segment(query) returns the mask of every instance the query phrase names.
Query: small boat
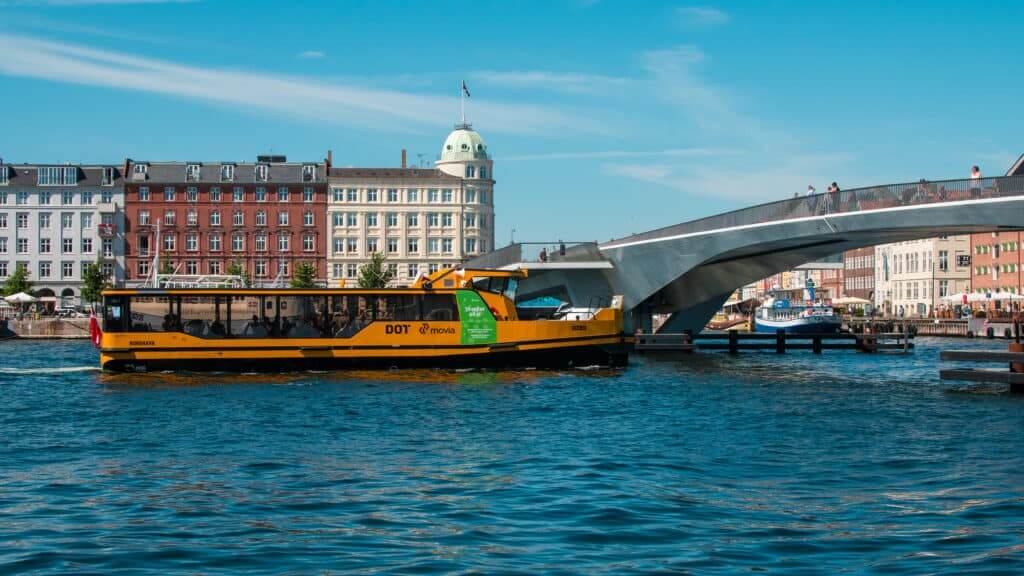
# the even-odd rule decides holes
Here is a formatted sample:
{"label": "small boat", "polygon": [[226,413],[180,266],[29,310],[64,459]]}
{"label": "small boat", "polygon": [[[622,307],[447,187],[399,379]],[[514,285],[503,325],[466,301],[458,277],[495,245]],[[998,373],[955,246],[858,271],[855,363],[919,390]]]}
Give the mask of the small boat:
{"label": "small boat", "polygon": [[445,269],[421,279],[409,288],[363,289],[145,288],[104,290],[102,325],[95,328],[102,369],[112,371],[197,370],[246,371],[319,370],[353,368],[434,367],[467,368],[504,367],[564,367],[594,365],[624,365],[627,359],[627,338],[623,331],[622,297],[614,297],[607,307],[547,318],[521,319],[514,304],[519,280],[526,277],[526,271]]}
{"label": "small boat", "polygon": [[781,329],[787,333],[820,334],[832,334],[839,331],[842,323],[841,319],[830,306],[818,304],[792,304],[789,300],[769,298],[757,311],[754,322],[755,332],[774,333]]}

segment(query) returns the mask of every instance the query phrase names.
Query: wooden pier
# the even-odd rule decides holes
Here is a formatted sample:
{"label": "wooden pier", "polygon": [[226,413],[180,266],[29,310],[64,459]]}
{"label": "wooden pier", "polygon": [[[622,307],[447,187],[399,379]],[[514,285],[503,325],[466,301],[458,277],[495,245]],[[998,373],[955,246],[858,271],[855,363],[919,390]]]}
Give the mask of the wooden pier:
{"label": "wooden pier", "polygon": [[914,348],[912,332],[870,333],[794,334],[780,330],[775,333],[755,333],[732,330],[726,332],[684,333],[672,333],[636,334],[634,342],[636,352],[655,351],[670,351],[691,352],[704,350],[713,351],[726,351],[732,354],[752,350],[769,350],[781,355],[792,350],[810,350],[817,355],[826,350],[855,350],[863,352],[896,351],[906,353]]}
{"label": "wooden pier", "polygon": [[1015,343],[1008,344],[1008,351],[991,351],[961,350],[941,351],[939,360],[952,362],[1001,363],[1008,366],[1007,370],[979,368],[958,368],[940,369],[940,379],[988,383],[1008,384],[1011,392],[1018,393],[1024,393],[1024,346],[1021,342],[1020,324],[1015,323],[1013,330]]}

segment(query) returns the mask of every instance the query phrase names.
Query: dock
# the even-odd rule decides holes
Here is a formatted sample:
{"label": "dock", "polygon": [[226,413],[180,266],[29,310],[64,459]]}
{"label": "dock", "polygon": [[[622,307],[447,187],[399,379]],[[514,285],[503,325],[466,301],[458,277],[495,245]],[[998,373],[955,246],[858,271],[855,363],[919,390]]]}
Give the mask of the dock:
{"label": "dock", "polygon": [[1008,345],[1008,351],[949,350],[940,352],[940,360],[948,362],[964,362],[1004,364],[1008,368],[1004,370],[988,368],[950,368],[940,369],[940,379],[986,383],[1008,384],[1010,392],[1019,393],[1024,393],[1024,346],[1021,342],[1020,325],[1015,323],[1013,332],[1015,341]]}
{"label": "dock", "polygon": [[726,332],[680,333],[636,333],[634,341],[635,352],[659,351],[695,352],[700,351],[726,351],[731,354],[737,354],[741,351],[768,350],[780,354],[795,350],[810,350],[817,355],[826,350],[853,350],[870,353],[884,351],[908,353],[914,348],[914,335],[910,332],[864,333],[794,334],[780,330],[775,333],[740,332],[734,329]]}

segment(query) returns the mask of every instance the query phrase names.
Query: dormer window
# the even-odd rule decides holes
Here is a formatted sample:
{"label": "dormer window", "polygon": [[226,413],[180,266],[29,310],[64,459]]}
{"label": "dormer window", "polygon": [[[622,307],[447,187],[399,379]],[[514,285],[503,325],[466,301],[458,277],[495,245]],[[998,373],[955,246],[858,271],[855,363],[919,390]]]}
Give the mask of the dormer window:
{"label": "dormer window", "polygon": [[0,185],[7,185],[9,182],[9,168],[5,165],[0,164]]}
{"label": "dormer window", "polygon": [[101,185],[106,186],[111,186],[114,184],[115,176],[115,169],[112,167],[104,167],[102,170],[102,176]]}
{"label": "dormer window", "polygon": [[255,167],[255,176],[257,181],[265,182],[269,180],[269,164],[256,164]]}
{"label": "dormer window", "polygon": [[148,165],[144,164],[135,164],[133,167],[133,175],[137,178],[145,178],[147,174],[148,170]]}
{"label": "dormer window", "polygon": [[469,150],[469,146],[465,143],[464,142],[461,146],[461,149],[465,151],[465,150]]}
{"label": "dormer window", "polygon": [[302,170],[302,182],[310,182],[315,179],[316,171],[316,166],[313,164],[304,164]]}
{"label": "dormer window", "polygon": [[225,164],[220,167],[220,181],[225,182],[229,182],[234,180],[234,176],[235,166],[230,164]]}
{"label": "dormer window", "polygon": [[37,178],[37,185],[44,186],[73,186],[77,185],[78,177],[78,167],[62,166],[64,167],[42,167],[38,169]]}
{"label": "dormer window", "polygon": [[198,181],[200,177],[200,164],[188,164],[186,167],[186,181]]}

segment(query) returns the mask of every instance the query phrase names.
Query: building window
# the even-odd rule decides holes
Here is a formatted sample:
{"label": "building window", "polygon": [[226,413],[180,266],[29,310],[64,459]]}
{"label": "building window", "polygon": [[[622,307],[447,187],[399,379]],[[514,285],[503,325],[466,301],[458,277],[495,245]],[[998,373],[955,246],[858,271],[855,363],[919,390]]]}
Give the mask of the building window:
{"label": "building window", "polygon": [[164,192],[164,202],[173,202],[175,199],[175,195],[176,195],[174,187],[165,187]]}
{"label": "building window", "polygon": [[399,193],[397,189],[387,189],[387,201],[391,203],[395,203],[399,202]]}
{"label": "building window", "polygon": [[302,170],[302,176],[303,182],[310,182],[315,179],[316,171],[316,166],[313,164],[304,164]]}
{"label": "building window", "polygon": [[437,238],[428,238],[428,253],[432,254],[436,254],[440,252],[440,240]]}
{"label": "building window", "polygon": [[428,189],[427,203],[437,203],[439,200],[439,191],[436,189]]}
{"label": "building window", "polygon": [[263,163],[255,165],[255,178],[257,181],[264,182],[268,181],[269,177],[269,165]]}
{"label": "building window", "polygon": [[448,212],[442,214],[442,227],[451,227],[453,224],[453,218],[452,213]]}
{"label": "building window", "polygon": [[[39,213],[39,229],[49,229],[51,221],[51,213]],[[83,229],[85,226],[85,221],[83,217]],[[85,216],[85,214],[82,215]]]}
{"label": "building window", "polygon": [[314,214],[310,211],[305,211],[303,217],[303,226],[314,226]]}
{"label": "building window", "polygon": [[315,250],[315,237],[311,235],[303,235],[303,251],[307,252],[311,252]]}
{"label": "building window", "polygon": [[28,202],[28,192],[17,192],[15,196],[16,196],[16,205],[26,205]]}
{"label": "building window", "polygon": [[62,253],[68,254],[69,253],[73,253],[74,249],[74,238],[62,238]]}
{"label": "building window", "polygon": [[174,226],[176,223],[176,212],[172,210],[165,211],[163,223],[166,226]]}
{"label": "building window", "polygon": [[41,192],[39,195],[39,205],[49,205],[51,200],[51,194],[47,192]]}
{"label": "building window", "polygon": [[255,237],[255,251],[259,252],[263,252],[267,251],[267,238],[268,238],[266,234],[257,234]]}
{"label": "building window", "polygon": [[[104,204],[109,204],[113,202],[113,192],[106,190],[101,191],[101,196],[100,201]],[[93,202],[92,193],[88,192],[82,192],[82,205],[91,205]]]}
{"label": "building window", "polygon": [[374,228],[378,226],[378,213],[369,213],[365,215],[366,219],[366,224],[368,228]]}
{"label": "building window", "polygon": [[289,262],[285,260],[278,260],[278,275],[283,277],[289,276]]}
{"label": "building window", "polygon": [[221,226],[221,215],[218,210],[210,211],[210,226]]}
{"label": "building window", "polygon": [[74,274],[74,263],[71,261],[62,261],[62,278],[71,278]]}
{"label": "building window", "polygon": [[343,190],[339,188],[334,188],[331,190],[332,196],[332,202],[336,203],[340,203],[344,201],[343,194]]}
{"label": "building window", "polygon": [[467,165],[465,168],[465,174],[466,178],[474,178],[475,176],[475,167],[472,165]]}
{"label": "building window", "polygon": [[[235,186],[233,189],[232,201],[237,203],[244,202],[245,196],[245,192],[244,187],[239,186]],[[259,189],[258,187],[257,192],[257,201],[259,201],[258,195]]]}
{"label": "building window", "polygon": [[338,212],[332,214],[332,223],[333,227],[339,227],[343,226],[344,217],[344,213],[336,213]]}
{"label": "building window", "polygon": [[413,280],[419,276],[419,271],[418,264],[414,263],[409,263],[407,269],[408,267],[408,277]]}
{"label": "building window", "polygon": [[262,260],[257,260],[254,264],[254,273],[256,277],[266,277],[267,274],[266,261]]}
{"label": "building window", "polygon": [[8,251],[8,238],[4,237],[0,237],[0,254],[6,254]]}
{"label": "building window", "polygon": [[214,275],[221,275],[221,262],[218,260],[213,260],[208,262],[209,274]]}
{"label": "building window", "polygon": [[486,191],[481,190],[479,193],[480,199],[480,203],[483,204],[488,204],[488,195]]}
{"label": "building window", "polygon": [[408,238],[407,243],[407,254],[419,254],[419,243],[418,238]]}
{"label": "building window", "polygon": [[336,263],[332,265],[332,278],[338,279],[342,277],[344,272],[344,267],[341,263]]}
{"label": "building window", "polygon": [[358,251],[358,240],[355,238],[347,238],[346,243],[346,249],[347,253],[355,255]]}
{"label": "building window", "polygon": [[[39,238],[39,252],[43,254],[49,254],[51,251],[51,238]],[[6,238],[5,243],[6,245]]]}
{"label": "building window", "polygon": [[465,241],[465,252],[470,253],[476,253],[476,238],[466,238]]}
{"label": "building window", "polygon": [[303,203],[310,203],[314,202],[314,189],[310,187],[305,187],[303,190]]}
{"label": "building window", "polygon": [[433,212],[428,213],[428,226],[433,228],[440,227],[440,217],[439,213]]}
{"label": "building window", "polygon": [[388,227],[397,227],[399,221],[397,213],[391,212],[392,213],[387,213],[386,218],[386,223]]}
{"label": "building window", "polygon": [[378,202],[378,191],[375,189],[368,189],[366,192],[367,196],[366,203],[373,203]]}
{"label": "building window", "polygon": [[256,212],[255,226],[266,226],[266,211],[260,210]]}
{"label": "building window", "polygon": [[442,203],[453,203],[453,191],[450,189],[442,189]]}
{"label": "building window", "polygon": [[367,238],[367,254],[372,254],[378,251],[378,238]]}
{"label": "building window", "polygon": [[172,234],[163,234],[163,250],[168,252],[172,252],[176,251],[176,237]]}
{"label": "building window", "polygon": [[198,251],[198,236],[195,234],[187,234],[186,237],[186,251],[193,252]]}
{"label": "building window", "polygon": [[448,254],[453,253],[453,242],[451,238],[442,238],[442,249],[443,253]]}
{"label": "building window", "polygon": [[358,202],[358,191],[354,189],[347,189],[346,192],[347,202]]}
{"label": "building window", "polygon": [[283,234],[277,236],[278,252],[288,252],[290,249],[290,236]]}
{"label": "building window", "polygon": [[477,228],[477,214],[471,212],[464,215],[464,226],[467,228]]}
{"label": "building window", "polygon": [[141,186],[138,190],[139,202],[150,202],[150,192],[149,187],[145,186]]}
{"label": "building window", "polygon": [[419,226],[418,219],[418,213],[411,213],[407,215],[407,227],[411,228],[415,228]]}
{"label": "building window", "polygon": [[278,226],[289,226],[289,213],[286,211],[280,211],[278,214]]}
{"label": "building window", "polygon": [[483,166],[482,165],[479,169],[479,177],[482,179],[487,179],[487,168]]}
{"label": "building window", "polygon": [[198,202],[198,188],[193,186],[186,189],[186,201],[193,203]]}
{"label": "building window", "polygon": [[185,266],[185,273],[188,275],[198,275],[198,262],[194,261],[186,261]]}
{"label": "building window", "polygon": [[196,210],[190,209],[187,213],[187,226],[194,226],[198,225],[198,214]]}
{"label": "building window", "polygon": [[232,251],[239,252],[244,250],[244,235],[236,234],[232,236]]}
{"label": "building window", "polygon": [[476,203],[476,190],[471,188],[465,191],[465,203]]}
{"label": "building window", "polygon": [[277,202],[289,202],[289,191],[287,187],[279,187],[277,191]]}
{"label": "building window", "polygon": [[62,205],[72,205],[74,198],[74,193],[70,191],[63,191],[61,194],[62,201]]}
{"label": "building window", "polygon": [[332,240],[332,244],[333,254],[344,254],[344,239],[340,237],[334,237]]}
{"label": "building window", "polygon": [[358,225],[357,215],[354,213],[347,213],[346,216],[346,226],[350,227],[354,227]]}
{"label": "building window", "polygon": [[38,267],[39,278],[49,278],[51,275],[51,263],[47,261],[40,261]]}
{"label": "building window", "polygon": [[220,177],[220,181],[225,182],[229,182],[234,180],[235,165],[226,164],[221,166],[219,171]]}
{"label": "building window", "polygon": [[17,244],[16,249],[18,254],[27,254],[29,251],[29,242],[27,238],[17,238]]}
{"label": "building window", "polygon": [[147,210],[139,210],[138,215],[139,225],[150,225],[150,212]]}
{"label": "building window", "polygon": [[265,187],[257,187],[255,190],[255,198],[256,202],[267,202],[267,191]]}
{"label": "building window", "polygon": [[240,211],[235,211],[233,214],[233,226],[244,226],[244,212]]}
{"label": "building window", "polygon": [[355,263],[350,263],[346,265],[346,277],[351,278],[355,278],[357,274],[357,267]]}
{"label": "building window", "polygon": [[418,203],[418,189],[407,189],[407,202],[412,203]]}
{"label": "building window", "polygon": [[392,254],[398,254],[398,247],[399,243],[397,238],[388,238],[386,242],[387,248],[387,253]]}
{"label": "building window", "polygon": [[221,190],[219,186],[214,186],[209,189],[210,201],[213,202],[221,202]]}
{"label": "building window", "polygon": [[81,240],[81,244],[82,250],[80,251],[84,254],[93,254],[93,239],[90,237],[83,237]]}
{"label": "building window", "polygon": [[37,185],[42,186],[73,186],[77,185],[78,175],[78,167],[42,167],[38,169],[37,178]]}
{"label": "building window", "polygon": [[222,244],[222,236],[219,234],[211,234],[209,237],[209,248],[211,252],[220,252]]}

